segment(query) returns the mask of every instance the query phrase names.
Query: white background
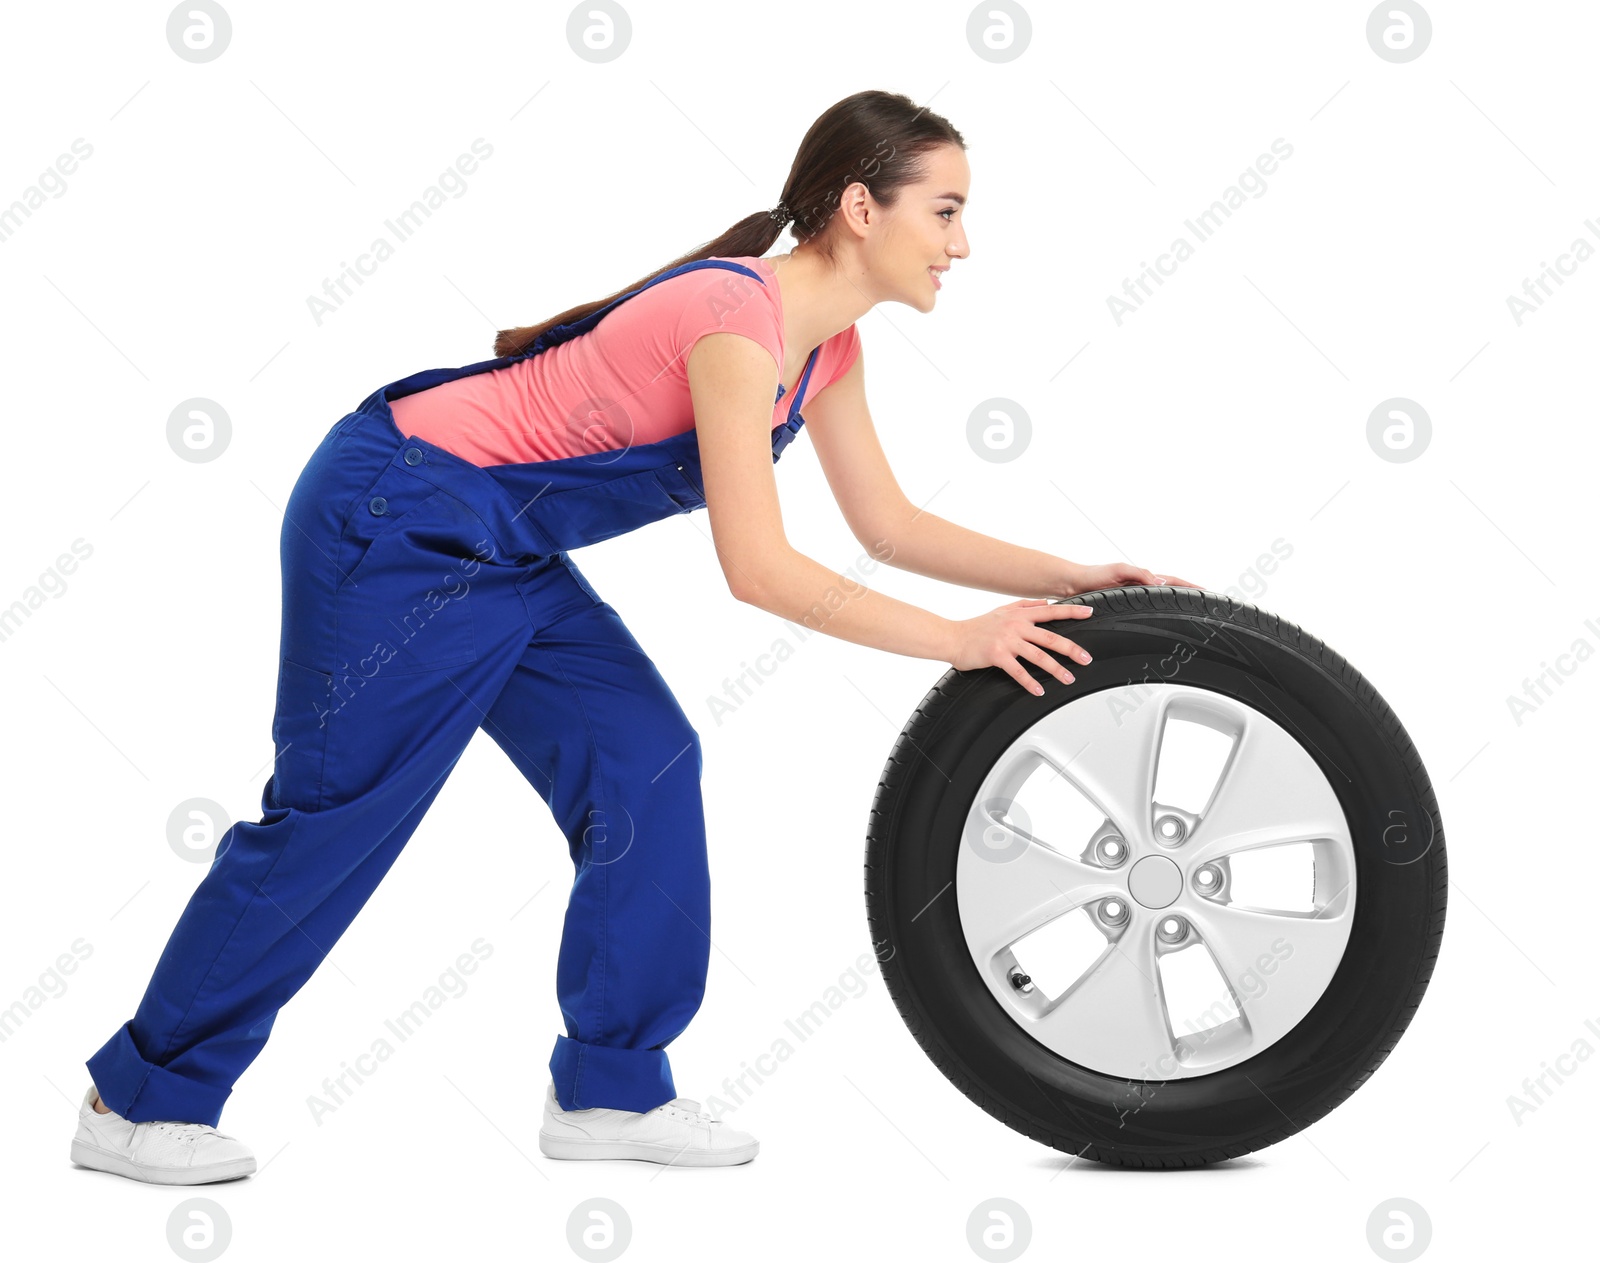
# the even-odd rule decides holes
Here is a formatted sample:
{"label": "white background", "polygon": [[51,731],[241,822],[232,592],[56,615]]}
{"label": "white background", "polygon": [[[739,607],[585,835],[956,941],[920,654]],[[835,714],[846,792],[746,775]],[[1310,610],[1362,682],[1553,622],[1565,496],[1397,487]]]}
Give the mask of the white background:
{"label": "white background", "polygon": [[[967,1257],[966,1216],[989,1196],[1023,1204],[1034,1226],[1029,1256],[1362,1259],[1369,1212],[1398,1195],[1426,1208],[1437,1258],[1591,1249],[1592,1126],[1600,1068],[1591,1058],[1518,1126],[1506,1101],[1581,1038],[1600,1048],[1592,958],[1595,824],[1572,788],[1592,777],[1600,618],[1593,568],[1594,357],[1600,261],[1588,260],[1520,327],[1505,300],[1579,237],[1600,247],[1593,5],[1436,4],[1426,53],[1393,65],[1367,45],[1368,4],[1033,5],[1031,46],[1005,65],[973,53],[963,4],[635,4],[630,47],[606,65],[574,55],[563,5],[238,3],[226,53],[193,65],[168,48],[164,5],[11,6],[0,53],[0,207],[82,137],[94,153],[0,248],[6,410],[0,607],[21,599],[80,537],[93,553],[1,643],[6,824],[0,1006],[18,999],[79,938],[93,954],[0,1048],[6,1239],[58,1258],[169,1258],[167,1215],[196,1191],[227,1208],[233,1260],[434,1255],[567,1258],[566,1217],[587,1196],[613,1197],[632,1217],[631,1258]],[[494,331],[610,292],[776,201],[801,134],[828,104],[868,86],[903,92],[948,117],[969,141],[971,258],[956,263],[931,315],[890,305],[860,320],[874,422],[911,498],[960,524],[1080,562],[1125,560],[1243,595],[1322,638],[1364,672],[1407,725],[1438,790],[1452,857],[1448,930],[1430,991],[1397,1050],[1352,1098],[1304,1133],[1228,1164],[1175,1174],[1117,1170],[1043,1148],[970,1104],[924,1057],[875,976],[727,1119],[762,1139],[755,1163],[717,1172],[545,1161],[535,1143],[557,1013],[553,970],[571,864],[546,807],[489,739],[477,737],[384,885],[277,1024],[222,1119],[264,1164],[254,1179],[195,1190],[158,1189],[72,1167],[67,1150],[90,1056],[127,1018],[204,866],[173,855],[165,824],[176,803],[202,795],[254,820],[271,759],[282,505],[326,429],[384,382],[488,357]],[[714,894],[710,983],[700,1015],[669,1048],[679,1093],[706,1101],[870,950],[860,869],[868,808],[885,756],[942,666],[814,636],[721,724],[706,700],[792,627],[728,595],[701,512],[574,554],[653,656],[703,736]],[[481,935],[494,953],[434,1020],[318,1126],[305,1102]],[[453,199],[319,327],[305,301],[480,136],[495,150]],[[1120,328],[1106,301],[1281,136],[1294,156]],[[858,559],[803,432],[778,467],[786,530],[797,547],[842,572]],[[1027,408],[1034,438],[1015,462],[980,460],[965,440],[968,411],[996,395]],[[234,429],[221,459],[190,464],[166,444],[167,414],[194,395],[220,402]],[[1380,460],[1365,440],[1369,412],[1398,395],[1427,409],[1433,441],[1416,461]],[[956,618],[1011,599],[880,569],[872,586]],[[1590,647],[1552,697],[1517,723],[1506,700],[1581,639]],[[1263,582],[1251,569],[1280,537],[1293,554]]]}

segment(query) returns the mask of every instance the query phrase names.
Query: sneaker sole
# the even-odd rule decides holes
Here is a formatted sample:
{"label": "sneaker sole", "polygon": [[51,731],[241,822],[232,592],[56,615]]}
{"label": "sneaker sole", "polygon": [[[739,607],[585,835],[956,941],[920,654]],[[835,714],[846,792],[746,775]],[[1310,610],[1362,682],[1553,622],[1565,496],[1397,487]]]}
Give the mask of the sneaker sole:
{"label": "sneaker sole", "polygon": [[71,1149],[72,1161],[84,1167],[125,1176],[143,1182],[164,1185],[189,1185],[230,1180],[253,1174],[257,1168],[254,1156],[200,1167],[157,1167],[141,1164],[74,1138]]}
{"label": "sneaker sole", "polygon": [[753,1160],[759,1149],[759,1140],[735,1149],[712,1151],[701,1150],[685,1151],[666,1145],[635,1141],[580,1140],[566,1137],[550,1137],[541,1132],[539,1136],[539,1148],[545,1156],[557,1159],[585,1159],[589,1160],[630,1159],[684,1167],[706,1167],[736,1165]]}

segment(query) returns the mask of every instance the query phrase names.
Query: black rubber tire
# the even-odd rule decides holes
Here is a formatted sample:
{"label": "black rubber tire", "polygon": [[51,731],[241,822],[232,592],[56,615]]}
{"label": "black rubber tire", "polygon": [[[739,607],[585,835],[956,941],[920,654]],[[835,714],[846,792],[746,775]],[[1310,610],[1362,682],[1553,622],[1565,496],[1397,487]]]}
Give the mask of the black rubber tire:
{"label": "black rubber tire", "polygon": [[[1008,1126],[1054,1148],[1107,1164],[1143,1167],[1196,1166],[1246,1154],[1295,1134],[1340,1104],[1375,1071],[1405,1031],[1427,987],[1441,943],[1448,889],[1444,836],[1435,795],[1416,749],[1397,717],[1361,674],[1325,645],[1296,626],[1251,605],[1201,589],[1135,586],[1097,590],[1068,599],[1095,607],[1093,617],[1042,624],[1080,643],[1094,658],[1088,666],[1062,659],[1077,679],[1069,686],[1021,659],[1046,692],[1035,697],[999,668],[947,672],[924,698],[890,753],[870,814],[865,869],[869,923],[883,978],[910,1032],[939,1069],[968,1097]],[[1356,897],[1350,940],[1324,995],[1293,1030],[1247,1061],[1214,1073],[1165,1081],[1112,1078],[1069,1062],[1029,1036],[1007,1015],[982,981],[964,940],[954,882],[958,848],[975,794],[997,758],[1024,730],[1055,708],[1104,688],[1168,679],[1224,694],[1261,710],[1293,734],[1327,776],[1347,817],[1356,858]]]}

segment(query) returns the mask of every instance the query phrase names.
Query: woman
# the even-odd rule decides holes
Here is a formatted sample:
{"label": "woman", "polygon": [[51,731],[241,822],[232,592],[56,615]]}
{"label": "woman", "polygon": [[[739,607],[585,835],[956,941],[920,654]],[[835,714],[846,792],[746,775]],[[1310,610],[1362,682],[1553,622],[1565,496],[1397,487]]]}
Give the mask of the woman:
{"label": "woman", "polygon": [[[256,1169],[250,1150],[215,1127],[235,1081],[262,1049],[278,1013],[344,931],[396,858],[478,728],[486,730],[551,806],[576,865],[556,974],[566,1031],[552,1051],[540,1150],[556,1158],[635,1158],[683,1166],[748,1162],[758,1143],[677,1096],[665,1049],[700,1007],[708,963],[710,906],[698,736],[654,665],[567,552],[669,515],[707,506],[719,559],[734,597],[859,644],[973,669],[997,666],[1038,695],[1024,661],[1071,683],[1060,657],[1087,663],[1089,655],[1045,624],[1091,612],[1044,599],[1113,584],[1174,582],[1124,563],[1088,567],[984,537],[914,508],[893,479],[867,413],[856,319],[884,300],[932,311],[942,272],[969,252],[962,217],[969,179],[962,136],[945,120],[899,95],[869,90],[839,101],[804,137],[778,209],[749,216],[711,243],[609,298],[498,336],[495,360],[416,374],[378,390],[330,430],[295,483],[281,537],[284,599],[274,733],[277,756],[257,821],[234,824],[173,932],[136,1013],[93,1056],[72,1157],[81,1164],[156,1183],[187,1184],[234,1178]],[[786,544],[771,466],[804,423],[853,533],[893,564],[976,588],[1028,596],[960,622],[864,589],[832,601],[854,585]],[[791,217],[799,245],[789,255],[762,258]]]}

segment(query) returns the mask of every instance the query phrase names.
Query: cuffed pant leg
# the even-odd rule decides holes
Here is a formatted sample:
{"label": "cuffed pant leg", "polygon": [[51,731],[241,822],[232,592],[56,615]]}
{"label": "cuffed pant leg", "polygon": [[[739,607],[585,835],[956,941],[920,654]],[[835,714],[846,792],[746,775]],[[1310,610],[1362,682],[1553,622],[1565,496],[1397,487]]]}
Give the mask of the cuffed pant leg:
{"label": "cuffed pant leg", "polygon": [[593,1044],[558,1035],[549,1064],[558,1102],[565,1109],[585,1109],[597,1106],[643,1113],[677,1096],[666,1052],[661,1049],[632,1049]]}
{"label": "cuffed pant leg", "polygon": [[702,797],[700,739],[661,675],[610,605],[601,601],[568,561],[569,579],[553,568],[526,590],[534,636],[482,725],[547,801],[567,841],[574,869],[557,966],[557,996],[567,1031],[557,1038],[549,1063],[558,1102],[563,1109],[606,1107],[644,1112],[677,1096],[665,1047],[684,1030],[703,1000],[710,950],[710,887]]}

